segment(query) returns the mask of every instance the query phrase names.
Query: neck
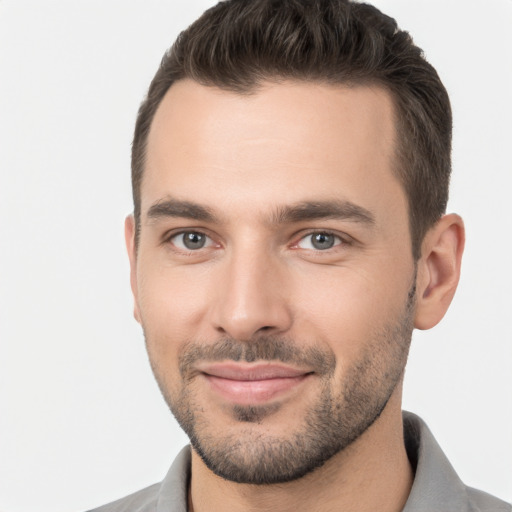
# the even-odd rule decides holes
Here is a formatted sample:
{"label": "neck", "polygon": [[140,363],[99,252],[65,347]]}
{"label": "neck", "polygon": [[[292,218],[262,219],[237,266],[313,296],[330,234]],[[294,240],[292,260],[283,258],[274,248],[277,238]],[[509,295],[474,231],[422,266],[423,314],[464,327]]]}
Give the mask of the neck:
{"label": "neck", "polygon": [[363,512],[398,512],[403,509],[413,482],[413,473],[405,451],[400,403],[400,390],[396,390],[381,415],[368,430],[347,448],[333,457],[321,467],[300,479],[285,484],[265,485],[238,484],[222,479],[209,470],[196,453],[192,450],[192,474],[189,495],[189,512],[213,512],[288,511],[298,512],[314,510],[318,512],[341,510]]}

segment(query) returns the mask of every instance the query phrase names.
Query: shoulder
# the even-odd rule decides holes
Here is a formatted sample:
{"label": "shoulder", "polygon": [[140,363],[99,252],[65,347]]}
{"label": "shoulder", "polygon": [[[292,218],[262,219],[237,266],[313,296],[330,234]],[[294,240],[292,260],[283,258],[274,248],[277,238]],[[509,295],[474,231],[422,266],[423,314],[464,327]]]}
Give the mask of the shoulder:
{"label": "shoulder", "polygon": [[190,470],[191,462],[190,447],[186,446],[178,454],[163,481],[141,490],[111,503],[89,511],[87,512],[155,512],[159,511],[172,512],[186,512],[187,508],[187,502],[188,484],[190,477]]}
{"label": "shoulder", "polygon": [[512,505],[498,498],[480,490],[469,487],[467,487],[467,493],[469,501],[473,508],[471,509],[477,512],[512,512]]}
{"label": "shoulder", "polygon": [[118,500],[89,511],[87,512],[155,512],[159,494],[160,484],[155,484]]}
{"label": "shoulder", "polygon": [[489,494],[467,486],[461,480],[453,467],[423,420],[412,413],[404,412],[404,438],[408,456],[415,473],[415,477],[410,494],[403,512],[430,512],[434,511],[481,512],[512,512],[511,505]]}

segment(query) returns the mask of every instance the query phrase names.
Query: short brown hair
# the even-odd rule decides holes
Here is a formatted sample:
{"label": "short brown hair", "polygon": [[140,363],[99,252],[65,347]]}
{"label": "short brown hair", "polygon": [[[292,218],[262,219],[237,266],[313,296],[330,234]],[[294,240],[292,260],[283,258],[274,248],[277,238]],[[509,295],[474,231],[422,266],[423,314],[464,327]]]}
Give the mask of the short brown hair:
{"label": "short brown hair", "polygon": [[140,194],[148,135],[155,112],[168,89],[175,81],[188,78],[206,86],[214,86],[242,94],[254,92],[263,81],[295,80],[347,85],[372,84],[381,86],[390,92],[394,101],[397,138],[397,167],[395,171],[407,194],[413,256],[419,258],[424,234],[445,213],[451,167],[451,110],[448,95],[435,70],[425,59],[421,49],[414,45],[409,33],[399,30],[395,21],[370,5],[347,0],[226,0],[208,10],[186,30],[181,33],[174,44],[165,54],[138,113],[132,149],[132,180],[137,239],[140,228]]}

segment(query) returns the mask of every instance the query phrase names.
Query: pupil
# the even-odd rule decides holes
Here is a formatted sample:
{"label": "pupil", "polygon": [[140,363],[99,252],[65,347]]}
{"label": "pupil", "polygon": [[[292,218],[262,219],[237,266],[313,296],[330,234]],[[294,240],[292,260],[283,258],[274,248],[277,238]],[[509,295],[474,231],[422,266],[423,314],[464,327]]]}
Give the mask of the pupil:
{"label": "pupil", "polygon": [[202,248],[205,243],[205,236],[199,233],[190,232],[184,235],[184,245],[189,249],[195,249]]}
{"label": "pupil", "polygon": [[313,238],[312,243],[315,248],[320,249],[327,249],[331,248],[334,244],[334,238],[332,235],[324,233],[320,233],[313,236]]}

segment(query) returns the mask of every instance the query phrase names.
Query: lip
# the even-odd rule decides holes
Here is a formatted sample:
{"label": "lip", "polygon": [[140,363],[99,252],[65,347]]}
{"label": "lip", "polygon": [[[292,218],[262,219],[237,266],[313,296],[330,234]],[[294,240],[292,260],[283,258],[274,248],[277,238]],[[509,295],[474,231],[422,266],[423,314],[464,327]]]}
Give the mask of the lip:
{"label": "lip", "polygon": [[292,392],[305,380],[313,374],[306,370],[273,363],[256,364],[246,363],[218,363],[200,366],[199,370],[208,382],[213,392],[230,402],[241,405],[260,405],[273,399],[284,396]]}

